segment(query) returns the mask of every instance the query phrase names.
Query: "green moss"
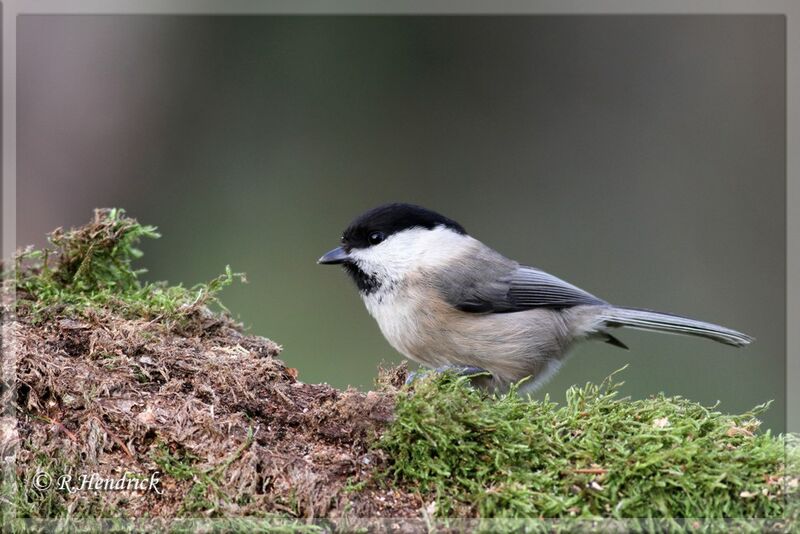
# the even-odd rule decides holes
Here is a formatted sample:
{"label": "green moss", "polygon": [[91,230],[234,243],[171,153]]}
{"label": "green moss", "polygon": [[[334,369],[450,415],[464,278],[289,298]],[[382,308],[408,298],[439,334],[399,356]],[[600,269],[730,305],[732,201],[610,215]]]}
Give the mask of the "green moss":
{"label": "green moss", "polygon": [[120,209],[96,209],[94,220],[85,226],[68,231],[58,229],[49,235],[50,247],[39,250],[28,248],[17,255],[15,272],[17,296],[17,313],[36,322],[55,316],[84,316],[93,311],[112,312],[127,318],[155,319],[168,323],[183,323],[203,306],[214,304],[221,306],[215,295],[236,278],[244,280],[243,274],[233,272],[227,266],[225,273],[207,283],[187,288],[180,285],[170,286],[163,282],[143,283],[139,277],[145,270],[133,268],[133,262],[143,254],[135,247],[142,238],[160,238],[154,226],[141,225]]}
{"label": "green moss", "polygon": [[[754,417],[768,406],[764,405],[742,415],[729,416],[682,398],[659,395],[645,400],[618,399],[618,385],[609,378],[602,384],[570,388],[564,407],[549,401],[529,401],[512,392],[502,396],[487,396],[468,386],[467,378],[445,374],[420,380],[413,393],[398,397],[395,421],[377,443],[392,461],[388,475],[397,483],[417,487],[422,494],[436,497],[436,515],[535,518],[603,517],[626,518],[724,518],[779,518],[785,514],[785,488],[789,486],[785,439],[755,432],[759,422]],[[790,449],[790,462],[796,477],[799,461],[797,448]]]}

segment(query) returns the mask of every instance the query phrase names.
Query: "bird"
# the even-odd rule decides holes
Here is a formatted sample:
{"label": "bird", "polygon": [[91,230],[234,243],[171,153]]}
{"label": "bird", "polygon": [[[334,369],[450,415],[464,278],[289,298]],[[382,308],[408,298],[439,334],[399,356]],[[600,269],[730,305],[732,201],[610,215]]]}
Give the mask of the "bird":
{"label": "bird", "polygon": [[702,337],[739,348],[753,342],[753,337],[732,329],[682,316],[648,309],[614,305],[541,269],[520,264],[506,257],[467,233],[461,224],[434,211],[412,204],[387,202],[356,217],[342,234],[340,245],[318,259],[320,265],[341,265],[354,282],[366,307],[390,345],[402,355],[426,368],[471,375],[480,387],[502,393],[514,386],[521,392],[533,392],[553,376],[577,342],[599,340],[621,348],[629,348],[611,332],[621,327]]}

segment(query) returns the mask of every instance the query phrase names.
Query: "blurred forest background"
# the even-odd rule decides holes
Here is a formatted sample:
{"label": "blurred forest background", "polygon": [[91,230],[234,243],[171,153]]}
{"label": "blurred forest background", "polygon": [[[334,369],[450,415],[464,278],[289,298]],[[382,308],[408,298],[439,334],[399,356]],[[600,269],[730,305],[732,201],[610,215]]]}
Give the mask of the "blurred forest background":
{"label": "blurred forest background", "polygon": [[599,343],[584,344],[539,395],[561,400],[570,384],[599,380],[629,362],[624,393],[640,398],[663,390],[736,412],[773,398],[776,402],[765,418],[767,427],[782,432],[785,420],[785,18],[777,16],[590,16],[458,17],[296,16],[224,17],[188,16],[22,16],[18,28],[18,244],[43,244],[47,230],[84,223],[95,206],[119,206],[144,222],[159,226],[164,238],[144,244],[147,277],[191,284],[213,277],[227,265],[247,273],[250,283],[226,289],[222,299],[251,330],[284,345],[283,359],[306,381],[370,387],[378,362],[401,362],[363,307],[349,279],[339,269],[317,266],[316,258],[334,246],[351,217],[381,202],[399,200],[419,203],[459,220],[473,235],[511,257],[549,271],[612,302],[680,313],[743,330],[758,339],[751,347],[738,350],[703,340],[627,331],[618,336],[632,348],[627,352]]}

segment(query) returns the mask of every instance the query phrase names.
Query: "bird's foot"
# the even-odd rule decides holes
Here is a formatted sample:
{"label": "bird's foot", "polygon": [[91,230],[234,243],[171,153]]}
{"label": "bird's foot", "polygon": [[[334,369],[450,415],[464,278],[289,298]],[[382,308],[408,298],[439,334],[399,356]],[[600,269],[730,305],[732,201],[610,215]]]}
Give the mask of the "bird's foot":
{"label": "bird's foot", "polygon": [[431,373],[435,373],[440,374],[448,372],[457,375],[455,376],[492,375],[488,371],[482,368],[473,366],[451,365],[447,365],[432,369],[425,369],[417,371],[413,371],[409,373],[404,384],[408,385],[412,383],[417,379],[425,376]]}

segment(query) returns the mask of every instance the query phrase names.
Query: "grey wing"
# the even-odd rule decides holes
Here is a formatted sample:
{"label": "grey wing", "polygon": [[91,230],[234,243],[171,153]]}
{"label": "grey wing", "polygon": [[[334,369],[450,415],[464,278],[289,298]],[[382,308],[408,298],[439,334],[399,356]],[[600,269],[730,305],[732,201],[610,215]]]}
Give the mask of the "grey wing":
{"label": "grey wing", "polygon": [[475,313],[507,313],[542,307],[551,308],[566,308],[579,305],[606,305],[606,302],[575,286],[536,268],[521,266],[508,260],[502,266],[494,262],[490,262],[485,269],[474,269],[475,265],[469,271],[458,269],[450,270],[446,286],[438,285],[445,299],[459,310]]}
{"label": "grey wing", "polygon": [[530,267],[520,266],[515,271],[511,279],[508,294],[508,299],[515,311],[537,307],[563,308],[581,305],[606,305],[606,302],[579,288],[543,271]]}

